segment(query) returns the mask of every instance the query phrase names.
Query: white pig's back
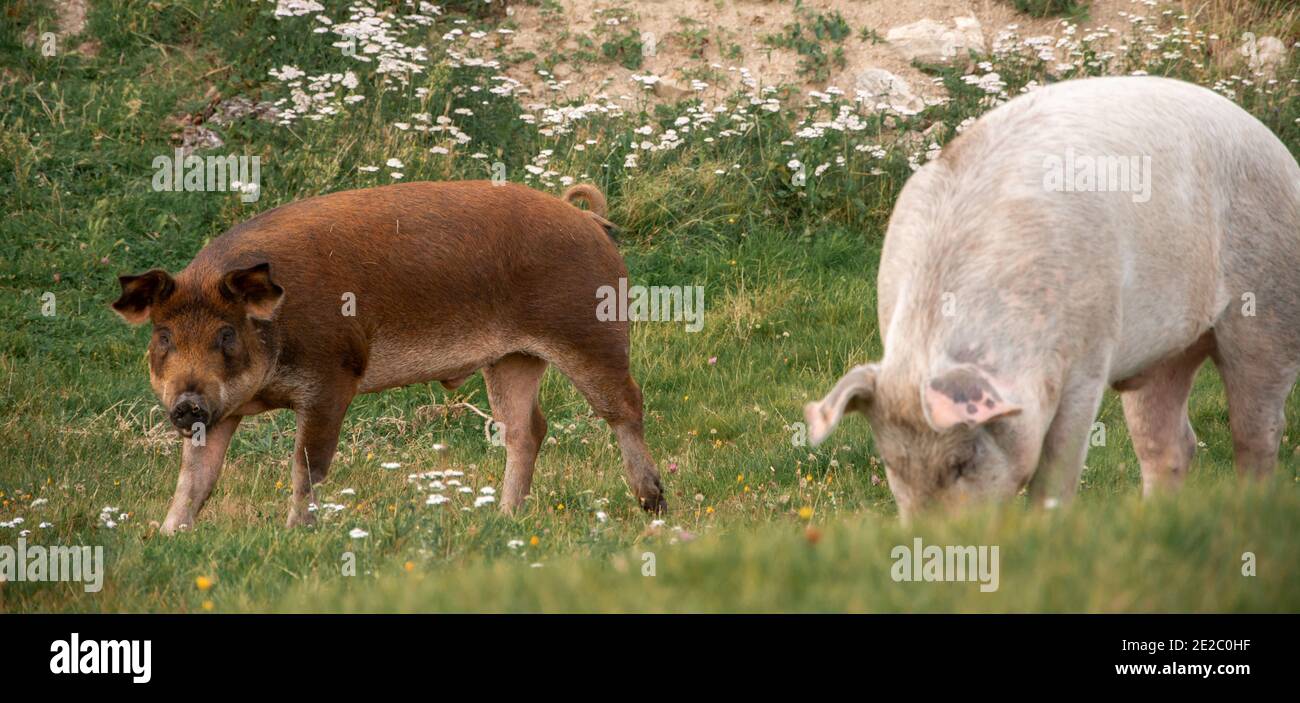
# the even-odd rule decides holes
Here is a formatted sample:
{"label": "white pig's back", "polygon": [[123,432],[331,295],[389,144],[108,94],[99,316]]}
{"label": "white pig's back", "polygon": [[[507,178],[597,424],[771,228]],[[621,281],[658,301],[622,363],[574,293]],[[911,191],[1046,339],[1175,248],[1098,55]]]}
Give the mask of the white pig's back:
{"label": "white pig's back", "polygon": [[[1100,335],[1114,337],[1113,375],[1120,376],[1186,344],[1211,326],[1233,300],[1253,286],[1293,299],[1300,306],[1300,169],[1282,143],[1263,125],[1226,98],[1193,84],[1153,77],[1116,77],[1063,82],[1045,87],[989,112],[913,178],[899,199],[882,258],[881,302],[884,307],[898,281],[943,278],[929,287],[960,292],[956,296],[994,310],[1012,305],[1015,319],[998,319],[999,312],[983,312],[986,324],[1039,324],[1043,329],[1025,331],[1025,336]],[[964,252],[937,262],[938,252]]]}

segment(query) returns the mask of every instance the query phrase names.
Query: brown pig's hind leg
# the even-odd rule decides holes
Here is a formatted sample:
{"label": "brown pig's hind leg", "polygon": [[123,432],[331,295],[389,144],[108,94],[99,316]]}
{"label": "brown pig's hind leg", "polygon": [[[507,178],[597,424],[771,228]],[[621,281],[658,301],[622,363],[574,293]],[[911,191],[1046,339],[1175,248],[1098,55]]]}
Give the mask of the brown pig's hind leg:
{"label": "brown pig's hind leg", "polygon": [[301,407],[295,407],[296,417],[295,451],[292,470],[292,501],[287,523],[288,527],[315,524],[314,514],[307,508],[314,500],[313,486],[324,480],[336,450],[342,422],[355,391],[355,383],[336,385],[323,391],[322,395]]}
{"label": "brown pig's hind leg", "polygon": [[622,453],[629,486],[643,509],[649,512],[660,513],[667,509],[659,473],[644,438],[642,393],[630,374],[625,351],[620,350],[616,353],[598,354],[599,348],[583,352],[578,352],[552,361],[575,385],[595,410],[613,429]]}
{"label": "brown pig's hind leg", "polygon": [[546,433],[547,425],[538,401],[538,388],[548,363],[537,357],[516,353],[505,356],[483,370],[493,417],[503,426],[507,460],[501,505],[503,512],[513,512],[521,506],[530,489],[537,455]]}

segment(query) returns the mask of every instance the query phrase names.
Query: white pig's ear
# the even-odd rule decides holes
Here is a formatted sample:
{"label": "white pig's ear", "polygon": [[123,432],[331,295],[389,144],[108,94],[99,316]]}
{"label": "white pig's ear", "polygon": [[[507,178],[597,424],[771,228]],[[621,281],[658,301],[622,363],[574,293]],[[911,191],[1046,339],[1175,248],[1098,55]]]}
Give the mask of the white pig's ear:
{"label": "white pig's ear", "polygon": [[872,401],[875,393],[876,381],[879,368],[877,364],[869,364],[855,367],[840,379],[824,399],[819,402],[810,402],[805,406],[804,413],[808,428],[808,438],[813,446],[820,444],[837,425],[846,411],[851,410],[865,411]]}
{"label": "white pig's ear", "polygon": [[974,427],[998,418],[1018,413],[1023,409],[1004,384],[974,365],[968,364],[959,364],[946,369],[928,380],[922,388],[922,404],[927,420],[934,430],[943,431],[959,424]]}

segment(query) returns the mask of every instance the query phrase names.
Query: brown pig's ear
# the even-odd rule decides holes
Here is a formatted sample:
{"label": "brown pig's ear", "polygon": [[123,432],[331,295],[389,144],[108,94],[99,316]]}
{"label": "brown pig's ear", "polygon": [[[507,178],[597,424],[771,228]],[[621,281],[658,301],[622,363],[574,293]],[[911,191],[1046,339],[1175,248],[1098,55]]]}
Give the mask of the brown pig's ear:
{"label": "brown pig's ear", "polygon": [[175,288],[174,280],[165,270],[153,269],[142,274],[133,276],[120,276],[121,296],[110,305],[127,323],[134,325],[140,324],[149,318],[151,308],[171,295]]}
{"label": "brown pig's ear", "polygon": [[254,319],[265,320],[271,318],[283,297],[283,289],[271,280],[268,263],[263,262],[247,268],[228,272],[223,278],[221,288],[222,295],[231,301],[243,303],[247,314]]}
{"label": "brown pig's ear", "polygon": [[878,364],[868,364],[855,367],[842,377],[822,401],[809,403],[805,407],[805,418],[808,429],[808,439],[813,446],[817,446],[825,439],[841,420],[845,412],[853,410],[865,411],[874,399],[878,369]]}

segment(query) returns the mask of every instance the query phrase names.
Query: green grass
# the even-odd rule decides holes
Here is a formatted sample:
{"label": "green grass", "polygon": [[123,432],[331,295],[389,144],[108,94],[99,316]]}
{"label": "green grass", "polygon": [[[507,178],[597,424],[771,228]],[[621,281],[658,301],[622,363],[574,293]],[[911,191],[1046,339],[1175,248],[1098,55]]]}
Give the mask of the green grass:
{"label": "green grass", "polygon": [[1086,14],[1089,3],[1078,0],[1012,0],[1012,4],[1019,11],[1040,18],[1054,16],[1064,16],[1078,19]]}
{"label": "green grass", "polygon": [[[88,32],[104,45],[95,59],[64,52],[47,58],[22,43],[26,27],[52,28],[54,14],[40,2],[13,3],[0,34],[0,203],[0,521],[26,520],[0,532],[4,544],[31,528],[31,543],[104,545],[110,564],[104,591],[90,596],[71,584],[0,584],[0,611],[202,611],[326,610],[835,611],[1296,611],[1300,548],[1295,471],[1300,432],[1300,394],[1290,398],[1282,468],[1273,484],[1247,491],[1235,483],[1222,389],[1211,368],[1197,380],[1191,418],[1203,442],[1187,489],[1175,499],[1141,503],[1137,465],[1115,396],[1102,405],[1107,444],[1092,449],[1078,500],[1069,509],[1035,514],[1018,504],[1002,511],[900,526],[864,420],[853,418],[817,452],[791,443],[804,401],[821,395],[847,366],[880,354],[873,283],[887,214],[918,153],[895,141],[898,131],[940,124],[941,143],[964,120],[989,108],[991,98],[950,70],[937,72],[953,99],[912,118],[866,114],[862,130],[799,131],[836,115],[836,101],[807,108],[791,93],[782,109],[771,113],[739,95],[720,100],[727,112],[706,123],[689,100],[672,109],[639,99],[544,131],[519,120],[531,100],[467,89],[496,86],[491,68],[454,64],[440,49],[445,31],[495,28],[490,17],[455,26],[456,14],[400,34],[432,48],[423,72],[389,83],[333,48],[309,17],[272,19],[273,4],[113,1],[93,3]],[[553,442],[542,448],[532,495],[519,517],[506,517],[451,490],[452,504],[430,507],[408,473],[456,469],[467,487],[500,487],[505,451],[484,441],[480,417],[448,406],[463,401],[487,409],[481,377],[452,393],[426,384],[357,399],[344,427],[338,458],[317,497],[346,507],[308,530],[285,531],[293,421],[286,413],[249,418],[236,436],[221,482],[194,531],[170,540],[155,535],[175,482],[179,448],[149,390],[143,353],[148,330],[126,328],[106,306],[118,293],[115,275],[158,266],[178,270],[212,237],[257,212],[313,194],[390,182],[386,159],[400,158],[405,180],[483,177],[500,161],[509,178],[558,193],[561,175],[598,182],[607,192],[635,283],[706,286],[705,327],[692,335],[679,324],[637,323],[633,328],[633,371],[645,391],[648,440],[661,465],[672,512],[656,527],[629,496],[611,435],[564,378],[549,372],[541,392]],[[277,101],[290,91],[266,72],[289,63],[315,74],[356,70],[364,100],[330,119],[274,125],[247,118],[217,129],[227,145],[210,153],[261,155],[263,199],[251,205],[225,193],[153,193],[151,158],[171,153],[175,114],[201,114],[215,94]],[[1109,58],[1081,49],[1086,66],[1056,74],[1030,53],[989,57],[1012,95],[1028,82],[1136,68],[1221,85],[1298,150],[1293,59],[1275,87],[1232,80],[1192,46],[1177,59],[1158,49]],[[894,583],[889,550],[919,535],[929,544],[999,545],[1000,589],[984,595],[972,584]],[[472,141],[393,127],[421,113],[449,117]],[[659,141],[674,128],[684,144],[652,152],[631,145]],[[105,506],[130,516],[110,530],[99,519]],[[1258,557],[1258,576],[1241,576],[1242,552]],[[55,294],[57,315],[40,314],[45,292]],[[641,575],[645,552],[655,554],[655,577]],[[806,166],[806,184],[797,184],[792,158]],[[347,15],[335,1],[326,5],[337,22]]]}
{"label": "green grass", "polygon": [[[808,79],[821,82],[828,79],[832,65],[842,69],[847,62],[841,42],[852,33],[850,27],[839,12],[819,13],[805,7],[796,6],[800,20],[785,25],[780,33],[768,35],[762,39],[767,47],[794,50],[800,57],[797,67],[798,73]],[[823,46],[824,41],[829,41],[833,44],[829,56]]]}
{"label": "green grass", "polygon": [[[1298,572],[1293,536],[1284,531],[1297,527],[1295,491],[1289,488],[1283,501],[1261,500],[1261,494],[1216,490],[1189,500],[1141,504],[1134,496],[1115,496],[1082,509],[1048,514],[982,514],[911,529],[875,515],[835,520],[827,527],[808,530],[787,517],[747,530],[726,530],[683,546],[655,536],[602,560],[570,555],[542,560],[541,567],[530,568],[533,552],[467,561],[456,569],[405,570],[391,564],[355,581],[321,574],[305,579],[276,604],[279,609],[294,611],[303,605],[327,611],[618,612],[866,612],[1243,611],[1296,611],[1300,600],[1293,585]],[[895,545],[911,545],[918,536],[927,545],[999,545],[1000,578],[995,591],[982,592],[976,582],[895,582],[891,552]],[[1242,576],[1242,554],[1248,550],[1259,557],[1258,575]]]}

